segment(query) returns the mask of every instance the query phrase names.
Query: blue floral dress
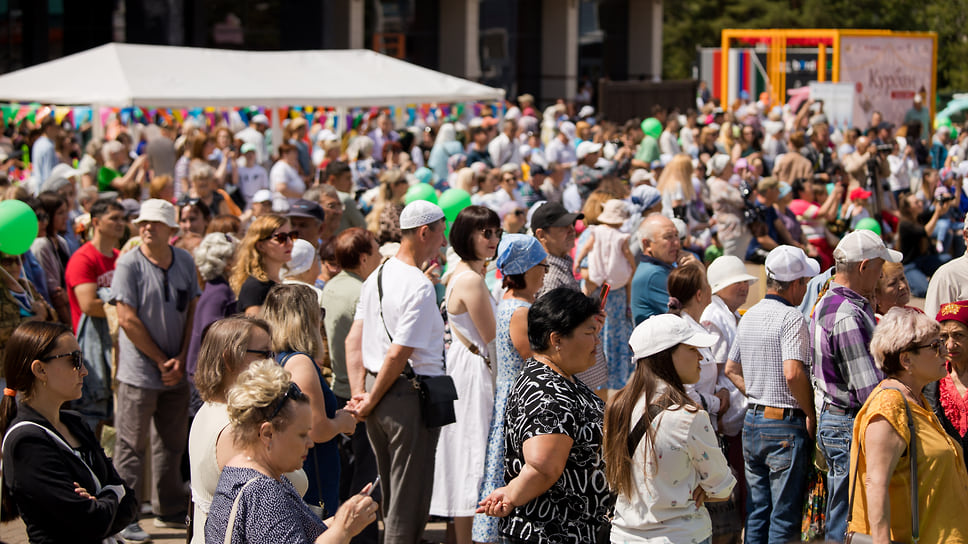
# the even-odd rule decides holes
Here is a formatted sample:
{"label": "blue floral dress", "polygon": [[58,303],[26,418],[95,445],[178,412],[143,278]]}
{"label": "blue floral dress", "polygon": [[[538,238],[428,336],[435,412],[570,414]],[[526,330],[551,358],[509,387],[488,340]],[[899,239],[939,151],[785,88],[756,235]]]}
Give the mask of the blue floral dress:
{"label": "blue floral dress", "polygon": [[[493,412],[489,433],[485,461],[485,469],[479,496],[481,500],[489,495],[494,490],[505,485],[505,410],[509,393],[515,380],[523,367],[524,360],[514,346],[510,334],[510,323],[513,313],[520,307],[530,308],[531,304],[517,299],[504,299],[499,304],[496,316],[496,331],[497,371]],[[497,542],[499,537],[498,532],[498,518],[480,514],[474,515],[472,539],[476,542]]]}

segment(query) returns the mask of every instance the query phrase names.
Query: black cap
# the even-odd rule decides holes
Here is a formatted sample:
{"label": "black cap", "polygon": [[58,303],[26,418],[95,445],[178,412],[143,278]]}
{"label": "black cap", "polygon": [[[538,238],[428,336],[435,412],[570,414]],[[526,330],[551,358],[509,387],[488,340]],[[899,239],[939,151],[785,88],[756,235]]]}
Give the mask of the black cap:
{"label": "black cap", "polygon": [[324,211],[318,203],[309,200],[299,199],[290,205],[290,208],[288,214],[289,217],[303,217],[312,218],[322,222],[324,221],[325,217]]}
{"label": "black cap", "polygon": [[548,175],[549,173],[542,165],[538,164],[531,165],[530,173],[533,177],[533,175]]}
{"label": "black cap", "polygon": [[585,217],[580,213],[570,213],[560,204],[552,202],[548,202],[541,205],[533,214],[531,220],[531,229],[535,231],[540,228],[545,229],[552,227],[559,227],[572,226],[576,220]]}

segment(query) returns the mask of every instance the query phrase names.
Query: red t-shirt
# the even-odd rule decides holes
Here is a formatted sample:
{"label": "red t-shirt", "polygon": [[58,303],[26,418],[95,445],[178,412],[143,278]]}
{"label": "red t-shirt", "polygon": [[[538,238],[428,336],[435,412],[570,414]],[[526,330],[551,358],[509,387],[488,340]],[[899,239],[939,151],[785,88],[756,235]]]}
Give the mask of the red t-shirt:
{"label": "red t-shirt", "polygon": [[79,319],[83,312],[80,308],[74,288],[79,285],[90,283],[95,283],[98,288],[105,287],[110,288],[112,282],[116,261],[120,253],[118,249],[113,249],[113,257],[106,257],[89,242],[81,246],[69,259],[65,272],[65,279],[71,312],[72,326],[76,335]]}

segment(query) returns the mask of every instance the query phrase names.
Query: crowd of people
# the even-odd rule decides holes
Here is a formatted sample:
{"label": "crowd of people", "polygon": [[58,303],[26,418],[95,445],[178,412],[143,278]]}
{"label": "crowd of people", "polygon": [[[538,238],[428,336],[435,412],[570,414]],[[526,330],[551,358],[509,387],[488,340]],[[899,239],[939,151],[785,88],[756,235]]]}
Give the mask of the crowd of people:
{"label": "crowd of people", "polygon": [[[601,542],[783,543],[816,537],[839,543],[853,532],[888,541],[959,542],[968,538],[968,459],[968,255],[966,130],[930,125],[920,94],[900,128],[873,112],[869,126],[832,132],[819,102],[771,106],[766,97],[721,108],[714,100],[683,111],[656,106],[645,119],[614,123],[560,101],[540,112],[529,95],[478,116],[400,127],[384,112],[341,134],[302,118],[288,120],[279,139],[261,113],[244,125],[127,126],[107,140],[42,119],[10,127],[0,140],[8,171],[0,196],[26,203],[37,217],[37,236],[27,253],[0,255],[0,356],[3,362],[3,520],[22,517],[31,542],[149,541],[139,516],[150,513],[156,527],[186,528],[191,542],[420,542],[428,519],[447,520],[450,543]],[[763,279],[766,296],[749,300],[750,286]],[[924,296],[923,310],[908,305]]]}

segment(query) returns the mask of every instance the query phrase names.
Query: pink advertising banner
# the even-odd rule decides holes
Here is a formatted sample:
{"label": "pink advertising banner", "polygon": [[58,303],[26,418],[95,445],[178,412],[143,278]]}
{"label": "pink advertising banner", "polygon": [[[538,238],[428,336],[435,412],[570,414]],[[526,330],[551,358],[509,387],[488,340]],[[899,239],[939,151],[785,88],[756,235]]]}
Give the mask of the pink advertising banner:
{"label": "pink advertising banner", "polygon": [[929,101],[933,100],[932,75],[933,67],[933,38],[927,37],[842,36],[840,43],[840,83],[854,83],[853,126],[866,127],[874,110],[883,113],[884,120],[901,125],[907,111],[912,107],[914,94],[922,92]]}

